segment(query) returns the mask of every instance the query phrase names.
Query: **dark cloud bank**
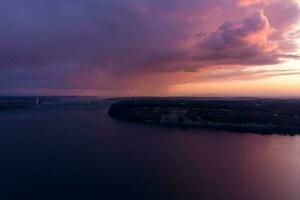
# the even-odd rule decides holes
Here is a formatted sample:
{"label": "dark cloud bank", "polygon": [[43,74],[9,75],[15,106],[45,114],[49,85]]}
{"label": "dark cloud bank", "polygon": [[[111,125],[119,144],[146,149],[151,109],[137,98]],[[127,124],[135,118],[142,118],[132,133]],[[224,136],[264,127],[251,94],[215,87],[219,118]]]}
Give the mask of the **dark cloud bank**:
{"label": "dark cloud bank", "polygon": [[296,47],[293,42],[298,33],[294,26],[300,15],[299,7],[292,1],[281,0],[273,1],[202,0],[74,0],[1,0],[0,5],[0,90],[7,92],[17,90],[28,91],[42,88],[55,91],[64,90],[87,90],[91,89],[100,91],[121,90],[127,87],[134,87],[135,79],[151,74],[166,73],[170,74],[181,71],[193,72],[200,68],[221,65],[227,66],[238,65],[244,66],[274,64],[278,63],[287,58],[299,58],[294,52]]}

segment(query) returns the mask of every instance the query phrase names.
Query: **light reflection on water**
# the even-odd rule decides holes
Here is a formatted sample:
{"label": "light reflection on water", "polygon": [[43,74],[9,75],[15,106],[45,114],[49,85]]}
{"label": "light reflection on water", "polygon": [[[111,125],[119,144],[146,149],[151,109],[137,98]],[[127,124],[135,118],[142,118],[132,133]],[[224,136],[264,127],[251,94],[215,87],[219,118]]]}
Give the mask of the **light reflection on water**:
{"label": "light reflection on water", "polygon": [[140,125],[112,120],[105,114],[106,106],[97,110],[69,109],[22,111],[18,111],[0,114],[0,196],[8,199],[26,196],[37,199],[186,199],[256,199],[261,200],[272,199],[300,199],[300,137],[282,136],[275,135],[267,136],[252,134],[239,134],[208,130],[172,128]]}

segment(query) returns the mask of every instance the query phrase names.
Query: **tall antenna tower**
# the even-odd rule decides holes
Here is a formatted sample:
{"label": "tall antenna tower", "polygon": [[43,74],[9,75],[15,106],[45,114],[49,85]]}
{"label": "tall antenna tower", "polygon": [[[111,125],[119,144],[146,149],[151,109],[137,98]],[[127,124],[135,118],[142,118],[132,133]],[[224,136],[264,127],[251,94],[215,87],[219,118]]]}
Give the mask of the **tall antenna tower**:
{"label": "tall antenna tower", "polygon": [[134,93],[134,103],[136,107],[138,104],[137,93]]}

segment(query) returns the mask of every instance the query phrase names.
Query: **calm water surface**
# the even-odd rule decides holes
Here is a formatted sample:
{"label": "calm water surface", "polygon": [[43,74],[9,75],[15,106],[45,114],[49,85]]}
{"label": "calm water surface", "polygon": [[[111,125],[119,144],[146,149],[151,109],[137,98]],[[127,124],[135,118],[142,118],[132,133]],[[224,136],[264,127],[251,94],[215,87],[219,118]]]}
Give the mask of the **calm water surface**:
{"label": "calm water surface", "polygon": [[50,109],[11,111],[0,114],[0,199],[129,199],[206,199],[283,200],[300,200],[300,137],[282,136],[267,136],[252,134],[239,134],[208,130],[185,129],[140,125],[112,120],[106,114],[107,106],[103,106],[96,110],[74,109]]}

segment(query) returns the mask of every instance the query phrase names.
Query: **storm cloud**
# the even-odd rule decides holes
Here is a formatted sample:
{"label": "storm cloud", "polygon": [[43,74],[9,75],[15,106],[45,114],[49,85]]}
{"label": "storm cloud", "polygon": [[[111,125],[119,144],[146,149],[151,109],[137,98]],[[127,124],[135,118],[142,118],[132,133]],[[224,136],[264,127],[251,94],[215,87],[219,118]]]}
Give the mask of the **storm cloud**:
{"label": "storm cloud", "polygon": [[[293,36],[299,32],[295,26],[299,18],[299,7],[294,1],[278,0],[274,1],[216,0],[66,0],[2,0],[0,6],[0,89],[6,92],[20,89],[37,90],[41,88],[54,91],[77,90],[117,91],[137,87],[137,81],[144,89],[148,85],[160,90],[176,82],[170,77],[171,82],[158,80],[154,77],[166,73],[170,76],[179,73],[197,73],[198,69],[219,65],[231,67],[233,65],[262,65],[279,63],[288,58],[298,58]],[[275,10],[279,15],[274,15],[270,10]],[[151,80],[156,80],[157,84],[150,83]]]}

